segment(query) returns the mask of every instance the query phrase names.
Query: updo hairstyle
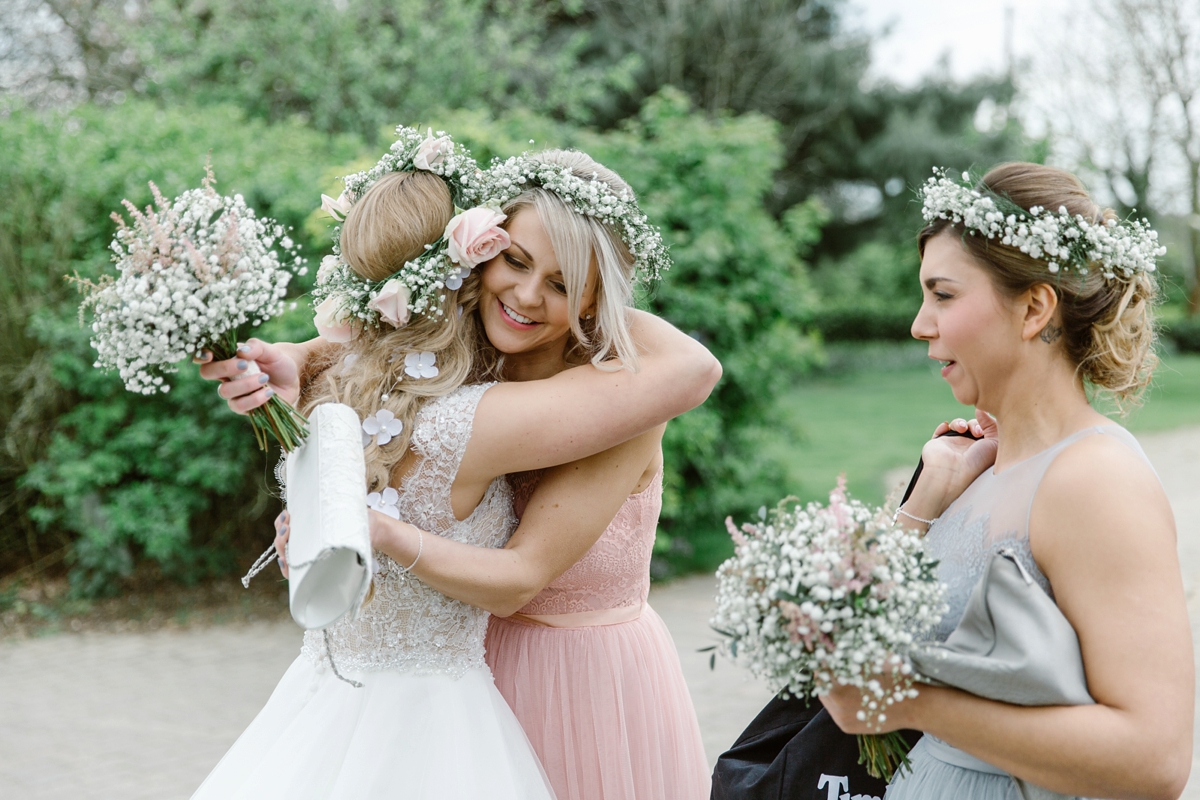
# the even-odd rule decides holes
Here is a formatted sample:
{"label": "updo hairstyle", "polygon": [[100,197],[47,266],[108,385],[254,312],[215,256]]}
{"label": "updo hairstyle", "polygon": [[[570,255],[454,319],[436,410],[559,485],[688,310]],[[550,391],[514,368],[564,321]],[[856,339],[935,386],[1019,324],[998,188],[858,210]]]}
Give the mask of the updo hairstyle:
{"label": "updo hairstyle", "polygon": [[[1065,353],[1087,384],[1111,393],[1120,407],[1138,403],[1158,361],[1154,351],[1156,334],[1153,312],[1158,286],[1151,273],[1140,273],[1130,279],[1106,280],[1097,265],[1082,276],[1076,269],[1063,269],[1053,275],[1045,262],[943,218],[929,223],[919,234],[918,243],[922,257],[928,240],[950,228],[958,232],[966,249],[988,273],[997,289],[1008,297],[1016,297],[1038,284],[1049,284],[1058,296],[1063,331],[1062,342]],[[1055,210],[1065,206],[1069,212],[1097,225],[1118,218],[1113,210],[1098,207],[1077,177],[1063,170],[1039,164],[1018,162],[996,165],[982,179],[977,189],[1006,197],[1027,210],[1035,206]]]}
{"label": "updo hairstyle", "polygon": [[[373,438],[365,450],[368,491],[380,491],[393,483],[391,473],[406,453],[417,412],[426,398],[444,396],[469,381],[480,381],[496,371],[494,352],[486,343],[475,312],[480,288],[478,270],[474,270],[458,290],[444,290],[444,302],[412,317],[406,325],[398,329],[382,322],[376,327],[366,326],[352,342],[324,347],[310,358],[301,377],[302,393],[297,407],[306,415],[321,403],[338,402],[351,406],[363,420],[385,408],[404,424],[402,432],[381,448]],[[426,245],[438,241],[455,210],[446,182],[430,172],[392,172],[380,178],[351,208],[343,224],[340,241],[342,258],[359,277],[380,282],[423,253]],[[414,378],[404,374],[405,355],[425,351],[434,352],[439,373],[435,378]]]}
{"label": "updo hairstyle", "polygon": [[[513,198],[501,208],[510,222],[517,213],[530,208],[536,211],[549,238],[562,272],[567,292],[570,338],[566,353],[567,363],[578,364],[591,363],[600,369],[613,370],[623,368],[636,371],[638,367],[637,351],[629,330],[627,308],[632,305],[635,260],[619,234],[599,219],[579,213],[559,195],[536,186]],[[615,173],[582,152],[554,149],[531,155],[531,160],[564,167],[581,179],[601,181],[617,193],[632,192],[628,184]],[[580,318],[583,295],[592,263],[596,265],[598,274],[595,290],[595,312],[590,320]],[[603,363],[615,358],[621,360],[618,367]]]}

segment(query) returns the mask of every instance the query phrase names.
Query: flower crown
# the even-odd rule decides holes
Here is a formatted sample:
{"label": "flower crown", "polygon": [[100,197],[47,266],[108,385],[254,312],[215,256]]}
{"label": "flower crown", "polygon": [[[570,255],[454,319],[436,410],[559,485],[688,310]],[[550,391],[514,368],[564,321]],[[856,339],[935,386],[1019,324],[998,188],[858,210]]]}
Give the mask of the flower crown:
{"label": "flower crown", "polygon": [[629,190],[615,191],[610,185],[596,177],[582,178],[561,165],[540,161],[534,156],[527,154],[502,161],[494,160],[486,174],[490,187],[488,202],[501,206],[528,189],[541,187],[556,194],[570,205],[579,214],[594,218],[610,226],[618,233],[635,260],[635,273],[640,280],[650,282],[658,280],[671,264],[669,253],[658,228],[650,223]]}
{"label": "flower crown", "polygon": [[971,186],[969,173],[963,172],[961,183],[950,178],[945,168],[934,168],[934,174],[919,191],[924,201],[922,213],[926,222],[943,219],[965,226],[972,235],[977,231],[1036,259],[1047,261],[1049,273],[1056,274],[1062,269],[1072,269],[1081,275],[1087,275],[1092,267],[1098,268],[1107,280],[1129,280],[1142,273],[1155,272],[1155,258],[1164,255],[1167,249],[1158,244],[1158,235],[1145,220],[1092,222],[1077,214],[1072,216],[1063,205],[1056,212],[1037,206],[1025,209],[1005,196]]}
{"label": "flower crown", "polygon": [[420,170],[438,175],[446,181],[456,207],[469,208],[453,217],[439,240],[425,245],[425,252],[383,280],[373,281],[359,277],[341,257],[340,225],[333,231],[333,255],[323,258],[312,294],[318,330],[327,340],[342,342],[354,339],[363,326],[378,327],[382,321],[398,328],[408,323],[411,315],[431,312],[441,317],[445,289],[457,290],[473,268],[508,246],[508,234],[497,226],[506,218],[493,209],[476,206],[488,186],[469,151],[443,132],[422,134],[413,127],[399,126],[396,131],[397,140],[374,167],[342,178],[346,190],[335,200],[322,194],[322,208],[340,223],[377,180],[389,173]]}

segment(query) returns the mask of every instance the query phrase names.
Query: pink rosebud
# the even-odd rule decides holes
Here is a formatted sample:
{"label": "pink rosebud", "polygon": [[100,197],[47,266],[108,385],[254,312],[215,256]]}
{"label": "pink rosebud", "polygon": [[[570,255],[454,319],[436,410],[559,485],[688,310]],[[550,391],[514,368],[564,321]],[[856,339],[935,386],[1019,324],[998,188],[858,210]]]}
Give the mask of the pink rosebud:
{"label": "pink rosebud", "polygon": [[326,195],[322,194],[321,197],[322,203],[320,207],[337,221],[342,222],[352,206],[344,192],[335,200]]}
{"label": "pink rosebud", "polygon": [[447,253],[452,261],[465,267],[472,268],[493,258],[510,245],[511,241],[507,232],[498,226],[506,219],[506,215],[488,207],[474,207],[454,216],[445,229],[444,236],[447,241]]}
{"label": "pink rosebud", "polygon": [[317,306],[314,318],[314,323],[320,336],[330,342],[339,343],[349,342],[359,335],[359,326],[353,322],[345,309],[340,298],[336,296],[329,296]]}
{"label": "pink rosebud", "polygon": [[378,312],[381,320],[397,328],[403,327],[410,319],[409,303],[411,294],[407,286],[398,279],[393,279],[386,282],[377,295],[368,302],[367,307]]}
{"label": "pink rosebud", "polygon": [[429,171],[443,163],[446,157],[453,152],[453,143],[448,136],[436,137],[428,136],[419,146],[413,161],[414,166],[418,169]]}

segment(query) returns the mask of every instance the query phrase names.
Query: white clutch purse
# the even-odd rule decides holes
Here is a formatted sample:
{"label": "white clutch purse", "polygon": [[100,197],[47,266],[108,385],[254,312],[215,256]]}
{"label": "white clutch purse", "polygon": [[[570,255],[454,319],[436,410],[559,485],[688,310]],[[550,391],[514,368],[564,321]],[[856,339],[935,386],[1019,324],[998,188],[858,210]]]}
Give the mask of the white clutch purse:
{"label": "white clutch purse", "polygon": [[356,616],[369,588],[371,579],[371,554],[361,424],[358,415],[346,405],[331,403],[318,406],[309,416],[309,435],[304,443],[288,455],[286,462],[286,502],[290,517],[290,534],[287,550],[291,617],[304,629],[324,629],[347,615]]}

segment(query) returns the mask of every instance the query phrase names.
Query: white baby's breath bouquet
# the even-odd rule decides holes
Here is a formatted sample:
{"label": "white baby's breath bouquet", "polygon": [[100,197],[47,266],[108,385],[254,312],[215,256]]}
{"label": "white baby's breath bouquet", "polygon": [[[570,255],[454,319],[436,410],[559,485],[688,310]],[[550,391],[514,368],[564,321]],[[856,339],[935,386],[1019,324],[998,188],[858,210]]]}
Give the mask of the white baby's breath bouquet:
{"label": "white baby's breath bouquet", "polygon": [[[710,624],[725,637],[720,647],[724,654],[766,680],[773,691],[808,697],[828,691],[837,682],[861,688],[864,698],[859,720],[884,723],[888,707],[916,694],[915,675],[906,654],[915,641],[929,633],[944,613],[943,590],[917,533],[894,526],[887,512],[846,497],[844,476],[831,494],[828,506],[784,500],[771,513],[761,509],[759,522],[736,528],[730,519],[726,522],[735,542],[735,554],[718,568],[717,610]],[[874,777],[890,778],[907,760],[907,744],[899,733],[859,735],[860,760]]]}
{"label": "white baby's breath bouquet", "polygon": [[[128,391],[147,394],[170,391],[165,376],[176,371],[178,363],[209,349],[217,361],[235,356],[239,330],[259,324],[282,311],[285,293],[294,268],[303,273],[303,259],[297,255],[297,246],[274,220],[258,218],[241,195],[223,196],[215,191],[212,170],[208,168],[201,188],[190,190],[169,202],[151,182],[154,205],[142,211],[126,200],[122,202],[132,218],[132,225],[116,212],[112,215],[118,226],[111,247],[118,276],[104,275],[97,282],[72,278],[86,295],[80,310],[93,309],[92,342],[98,353],[96,368],[117,369]],[[286,450],[294,449],[305,436],[304,421],[288,404],[273,395],[268,403],[249,414],[260,446],[265,450],[270,435]]]}

